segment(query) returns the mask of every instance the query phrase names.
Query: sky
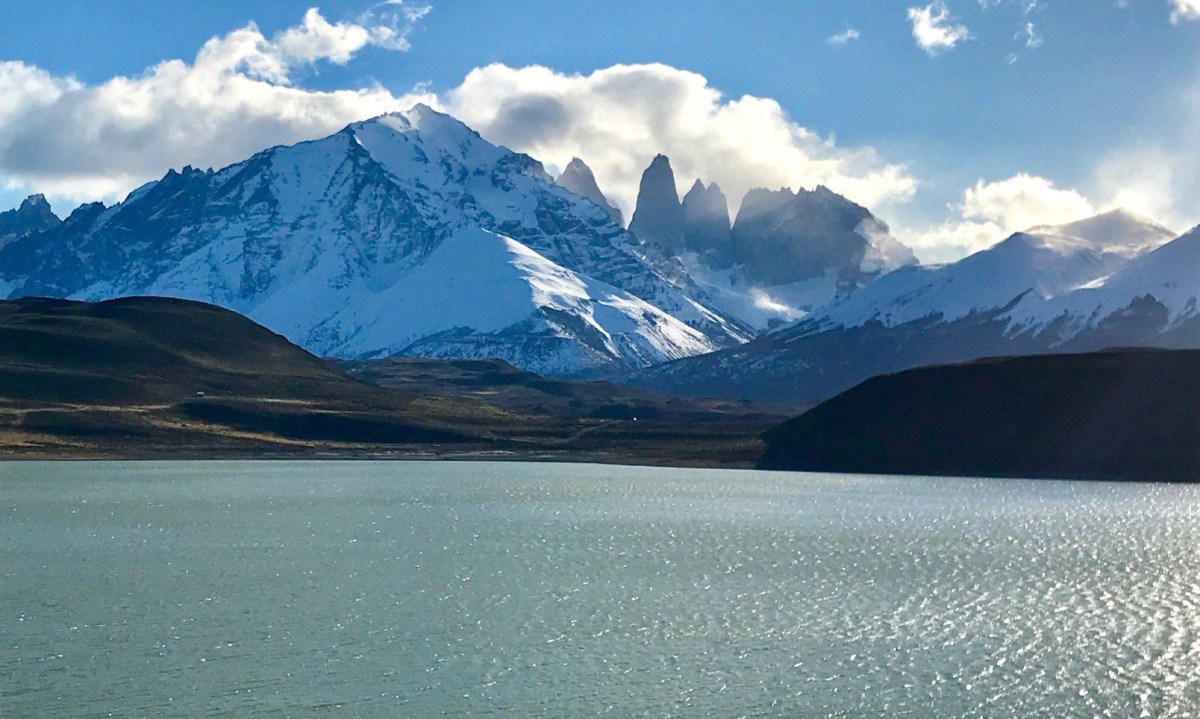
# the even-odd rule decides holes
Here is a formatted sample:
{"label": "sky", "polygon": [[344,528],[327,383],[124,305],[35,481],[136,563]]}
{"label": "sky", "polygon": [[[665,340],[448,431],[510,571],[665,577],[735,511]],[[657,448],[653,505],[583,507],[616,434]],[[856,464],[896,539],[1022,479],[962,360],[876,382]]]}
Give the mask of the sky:
{"label": "sky", "polygon": [[32,3],[0,0],[0,210],[16,206],[27,193],[44,192],[61,215],[84,201],[116,202],[137,186],[184,165],[220,168],[268,147],[327,135],[356,120],[425,102],[462,119],[489,139],[534,156],[554,172],[578,154],[592,167],[603,189],[630,215],[641,172],[658,151],[671,157],[681,193],[697,178],[720,183],[736,209],[747,188],[828,186],[871,208],[927,263],[953,260],[1033,225],[1064,223],[1120,205],[1182,232],[1200,219],[1200,0],[749,0],[745,3],[510,0],[239,2],[185,0]]}

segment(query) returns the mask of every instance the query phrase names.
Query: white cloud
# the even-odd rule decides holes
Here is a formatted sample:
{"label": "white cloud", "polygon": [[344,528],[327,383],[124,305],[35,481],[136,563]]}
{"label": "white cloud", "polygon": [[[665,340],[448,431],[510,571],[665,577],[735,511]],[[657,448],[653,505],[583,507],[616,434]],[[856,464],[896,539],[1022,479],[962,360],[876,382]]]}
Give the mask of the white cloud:
{"label": "white cloud", "polygon": [[389,0],[364,13],[354,22],[329,23],[315,7],[305,13],[302,25],[285,30],[276,37],[273,44],[277,52],[289,58],[307,62],[324,60],[344,65],[360,50],[369,45],[391,50],[406,51],[411,48],[406,35],[413,24],[431,11],[429,6],[417,7],[409,6],[397,0]]}
{"label": "white cloud", "polygon": [[1173,24],[1177,24],[1182,21],[1200,19],[1200,0],[1170,0],[1171,12],[1170,19]]}
{"label": "white cloud", "polygon": [[410,28],[429,9],[391,2],[381,4],[352,22],[329,23],[315,8],[305,14],[302,24],[266,38],[253,23],[205,43],[191,63],[168,59],[135,77],[119,76],[93,87],[17,61],[0,62],[0,182],[11,189],[32,189],[69,200],[115,199],[146,180],[161,176],[168,168],[186,165],[219,166],[241,160],[266,147],[329,134],[350,122],[433,99],[425,96],[395,96],[380,86],[320,93],[291,86],[297,69],[319,61],[344,64],[369,45],[402,51]]}
{"label": "white cloud", "polygon": [[1044,0],[978,0],[981,9],[986,11],[1006,4],[1017,4],[1020,8],[1023,15],[1029,15],[1042,10],[1045,6]]}
{"label": "white cloud", "polygon": [[827,42],[832,45],[843,45],[852,40],[860,39],[860,33],[857,29],[851,28],[847,28],[844,32],[838,33],[827,38]]}
{"label": "white cloud", "polygon": [[[701,75],[664,65],[619,65],[584,75],[567,75],[542,67],[512,68],[497,64],[472,71],[458,87],[437,98],[422,88],[398,96],[379,86],[319,93],[297,86],[305,67],[318,62],[347,63],[368,46],[403,50],[410,29],[428,9],[389,1],[350,21],[333,22],[311,9],[298,25],[266,38],[253,24],[208,41],[191,62],[167,60],[139,74],[90,85],[17,61],[0,63],[0,187],[23,192],[40,191],[62,200],[117,199],[135,186],[185,164],[217,167],[243,159],[268,146],[323,136],[351,122],[423,102],[448,110],[491,139],[560,167],[576,154],[589,162],[604,189],[630,214],[642,171],[658,151],[670,155],[682,191],[697,177],[719,182],[735,207],[749,187],[810,187],[822,183],[886,216],[913,196],[918,184],[905,165],[888,162],[870,147],[845,147],[796,123],[775,100],[750,96],[726,98]],[[1199,76],[1180,108],[1167,114],[1179,117],[1179,128],[1147,137],[1101,157],[1086,192],[1100,203],[1038,177],[1022,175],[968,187],[948,222],[923,230],[893,228],[926,260],[949,260],[990,245],[1013,231],[1077,219],[1097,208],[1123,206],[1180,228],[1199,219],[1187,199],[1200,192],[1200,80]],[[945,5],[936,2],[924,9],[935,26],[950,21]]]}
{"label": "white cloud", "polygon": [[1043,44],[1044,38],[1037,32],[1033,22],[1027,22],[1017,33],[1014,37],[1014,40],[1023,42],[1027,48],[1034,49],[1039,47]]}
{"label": "white cloud", "polygon": [[989,221],[1009,232],[1021,231],[1037,225],[1063,224],[1092,215],[1096,208],[1076,190],[1056,188],[1050,180],[1022,173],[1001,181],[991,182],[978,181],[975,186],[965,191],[962,212],[965,218]]}
{"label": "white cloud", "polygon": [[1013,233],[1026,230],[1034,226],[1064,224],[1096,214],[1096,208],[1088,199],[1073,189],[1061,189],[1045,178],[1022,173],[1000,181],[986,182],[982,179],[964,191],[962,204],[953,208],[961,217],[921,232],[902,233],[900,238],[910,244],[923,262],[949,261],[991,246]]}
{"label": "white cloud", "polygon": [[446,108],[488,139],[529,154],[552,165],[563,166],[575,155],[591,165],[604,191],[615,198],[627,212],[633,206],[641,174],[656,153],[668,154],[682,191],[697,177],[718,182],[735,208],[750,187],[812,187],[820,183],[866,205],[909,198],[917,185],[904,166],[884,162],[871,147],[844,148],[792,121],[775,100],[756,97],[726,98],[698,74],[659,64],[613,66],[587,75],[565,75],[539,65],[517,69],[497,64],[473,70],[460,86],[442,97]]}
{"label": "white cloud", "polygon": [[1122,207],[1156,219],[1170,226],[1181,226],[1187,221],[1178,219],[1173,201],[1180,178],[1177,170],[1179,164],[1173,154],[1153,143],[1140,143],[1108,152],[1095,164],[1093,181],[1098,196],[1109,198],[1105,206]]}
{"label": "white cloud", "polygon": [[1004,230],[994,223],[958,220],[951,220],[936,226],[917,231],[906,231],[902,228],[896,233],[898,238],[913,249],[920,262],[927,264],[936,264],[954,261],[992,246],[1005,237]]}
{"label": "white cloud", "polygon": [[1200,69],[1179,95],[1156,110],[1158,116],[1166,119],[1164,127],[1137,133],[1134,139],[1112,148],[1100,157],[1094,167],[1089,193],[1106,199],[1105,207],[1121,206],[1154,218],[1170,227],[1181,228],[1195,226],[1200,220],[1200,210],[1193,199],[1200,194]]}
{"label": "white cloud", "polygon": [[952,49],[962,42],[971,39],[971,33],[966,26],[955,22],[950,16],[949,10],[942,0],[938,0],[924,7],[912,7],[908,9],[907,16],[912,25],[912,34],[919,47],[932,57],[943,51]]}

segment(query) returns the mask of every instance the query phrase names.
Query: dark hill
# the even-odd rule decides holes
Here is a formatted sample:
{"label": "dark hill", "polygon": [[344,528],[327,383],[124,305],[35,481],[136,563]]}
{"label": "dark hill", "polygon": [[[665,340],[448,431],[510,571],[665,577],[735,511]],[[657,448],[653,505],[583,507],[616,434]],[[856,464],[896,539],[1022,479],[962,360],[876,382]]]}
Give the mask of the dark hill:
{"label": "dark hill", "polygon": [[1115,350],[1096,353],[989,359],[958,365],[928,367],[872,378],[764,434],[767,448],[759,467],[771,469],[865,473],[1200,481],[1200,351]]}
{"label": "dark hill", "polygon": [[350,378],[278,335],[236,313],[207,304],[168,298],[138,297],[93,303],[37,298],[0,302],[0,440],[0,448],[40,442],[66,446],[83,445],[118,451],[127,446],[200,447],[207,443],[256,445],[292,441],[374,442],[387,444],[456,443],[479,440],[487,436],[483,423],[506,414],[491,406],[466,407],[381,388]]}
{"label": "dark hill", "polygon": [[298,456],[409,457],[476,456],[715,466],[751,466],[762,450],[758,435],[775,421],[734,403],[700,404],[655,398],[601,383],[549,381],[497,361],[396,360],[361,364],[357,369],[381,384],[356,379],[239,314],[204,303],[153,297],[137,297],[94,303],[34,298],[0,302],[0,457],[159,457]]}
{"label": "dark hill", "polygon": [[129,403],[176,401],[203,393],[238,397],[257,396],[315,400],[364,398],[371,390],[335,371],[324,362],[241,315],[207,304],[176,299],[137,297],[94,303],[38,298],[0,302],[0,397],[48,402]]}

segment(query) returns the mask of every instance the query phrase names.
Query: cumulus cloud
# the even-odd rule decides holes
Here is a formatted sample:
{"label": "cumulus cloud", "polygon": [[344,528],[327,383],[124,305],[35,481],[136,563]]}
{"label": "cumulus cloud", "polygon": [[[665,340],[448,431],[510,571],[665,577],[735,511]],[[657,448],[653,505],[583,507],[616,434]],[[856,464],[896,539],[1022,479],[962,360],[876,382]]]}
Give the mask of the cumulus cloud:
{"label": "cumulus cloud", "polygon": [[962,211],[964,218],[988,220],[1009,231],[1020,231],[1036,225],[1067,223],[1094,214],[1094,208],[1089,200],[1073,189],[1061,189],[1045,178],[1022,173],[1001,181],[991,182],[978,181],[975,186],[965,191]]}
{"label": "cumulus cloud", "polygon": [[852,40],[856,40],[860,37],[860,33],[857,29],[851,28],[847,28],[844,32],[838,33],[827,38],[827,42],[832,45],[843,45]]}
{"label": "cumulus cloud", "polygon": [[92,87],[17,61],[0,62],[0,180],[11,189],[31,189],[72,200],[116,198],[138,184],[184,164],[219,166],[240,160],[268,146],[322,136],[356,120],[432,100],[424,96],[395,96],[380,86],[320,93],[292,86],[298,69],[317,62],[344,64],[369,45],[400,51],[408,47],[407,34],[429,8],[387,1],[350,22],[330,22],[315,8],[306,13],[301,24],[266,38],[254,23],[206,42],[191,62],[167,60],[134,77],[119,76]]}
{"label": "cumulus cloud", "polygon": [[[406,50],[408,33],[429,9],[392,1],[348,21],[332,22],[314,8],[297,25],[267,37],[253,24],[208,41],[190,62],[169,59],[139,74],[90,85],[18,61],[0,62],[0,186],[70,200],[118,199],[135,186],[185,164],[217,167],[241,160],[266,147],[327,135],[348,123],[422,102],[452,112],[487,137],[561,168],[575,155],[587,159],[604,189],[630,214],[642,171],[659,151],[670,155],[681,191],[697,177],[720,184],[735,206],[750,187],[812,187],[821,183],[886,215],[913,196],[918,184],[906,166],[885,160],[870,147],[845,147],[798,124],[773,99],[748,96],[727,98],[701,75],[664,65],[619,65],[584,75],[563,74],[544,67],[512,68],[497,64],[473,70],[458,87],[437,97],[421,89],[400,96],[378,86],[321,93],[299,87],[305,67],[317,63],[347,63],[367,47]],[[1181,227],[1200,218],[1175,212],[1200,190],[1200,77],[1180,110],[1178,131],[1115,150],[1101,159],[1087,193],[1101,204],[1037,176],[1020,175],[967,188],[948,222],[923,230],[894,229],[927,261],[955,259],[1035,224],[1060,224],[1118,204]],[[955,29],[944,3],[909,10],[928,19],[929,26]],[[1177,8],[1196,7],[1200,0],[1176,1]]]}
{"label": "cumulus cloud", "polygon": [[1064,224],[1096,214],[1096,207],[1076,190],[1058,188],[1049,179],[1022,173],[1003,180],[988,182],[981,180],[964,191],[962,203],[953,208],[960,217],[922,232],[902,233],[901,238],[910,244],[922,260],[928,262],[949,261],[991,246],[1013,233],[1025,230],[1035,226]]}
{"label": "cumulus cloud", "polygon": [[1173,24],[1177,24],[1182,21],[1200,19],[1200,0],[1170,0],[1171,10],[1170,20]]}
{"label": "cumulus cloud", "polygon": [[919,47],[932,57],[943,51],[952,49],[962,42],[971,39],[972,36],[967,26],[956,22],[951,18],[949,10],[942,0],[938,0],[924,7],[910,7],[906,13],[912,26],[912,34]]}
{"label": "cumulus cloud", "polygon": [[909,198],[917,185],[904,166],[887,163],[870,147],[846,148],[792,121],[775,100],[749,96],[726,98],[701,75],[660,64],[618,65],[585,75],[566,75],[544,67],[512,68],[497,64],[473,70],[459,87],[443,96],[444,107],[486,137],[561,168],[574,156],[582,157],[592,168],[603,190],[620,203],[628,216],[635,200],[641,174],[657,152],[670,156],[681,191],[697,177],[718,182],[735,207],[751,187],[812,187],[821,183],[867,205]]}

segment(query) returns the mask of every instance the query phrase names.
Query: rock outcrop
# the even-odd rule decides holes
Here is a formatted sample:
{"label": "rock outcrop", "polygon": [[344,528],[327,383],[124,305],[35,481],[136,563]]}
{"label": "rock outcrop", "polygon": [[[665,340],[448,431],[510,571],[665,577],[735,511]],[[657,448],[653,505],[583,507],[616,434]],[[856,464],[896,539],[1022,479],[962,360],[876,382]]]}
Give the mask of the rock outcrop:
{"label": "rock outcrop", "polygon": [[636,208],[629,226],[631,232],[645,242],[654,244],[670,252],[677,253],[684,249],[684,227],[683,210],[676,188],[674,174],[668,158],[661,154],[656,156],[643,174],[640,185]]}
{"label": "rock outcrop", "polygon": [[0,213],[0,246],[34,233],[56,227],[61,221],[53,212],[49,204],[43,195],[37,194],[26,198],[18,208]]}
{"label": "rock outcrop", "polygon": [[607,198],[601,190],[590,167],[581,158],[575,157],[569,163],[556,182],[561,187],[587,199],[606,211],[615,224],[623,226],[624,220],[621,210],[609,202]]}
{"label": "rock outcrop", "polygon": [[698,178],[683,200],[682,207],[685,247],[703,256],[709,264],[715,267],[728,267],[734,262],[730,220],[727,199],[717,184],[713,183],[706,187]]}
{"label": "rock outcrop", "polygon": [[871,255],[870,233],[880,229],[886,234],[887,227],[865,208],[819,185],[814,191],[802,190],[795,193],[786,188],[776,191],[753,189],[745,197],[732,230],[733,251],[736,262],[743,264],[748,278],[764,285],[780,285],[816,278],[833,271],[843,280],[855,280],[864,269],[864,263]]}

